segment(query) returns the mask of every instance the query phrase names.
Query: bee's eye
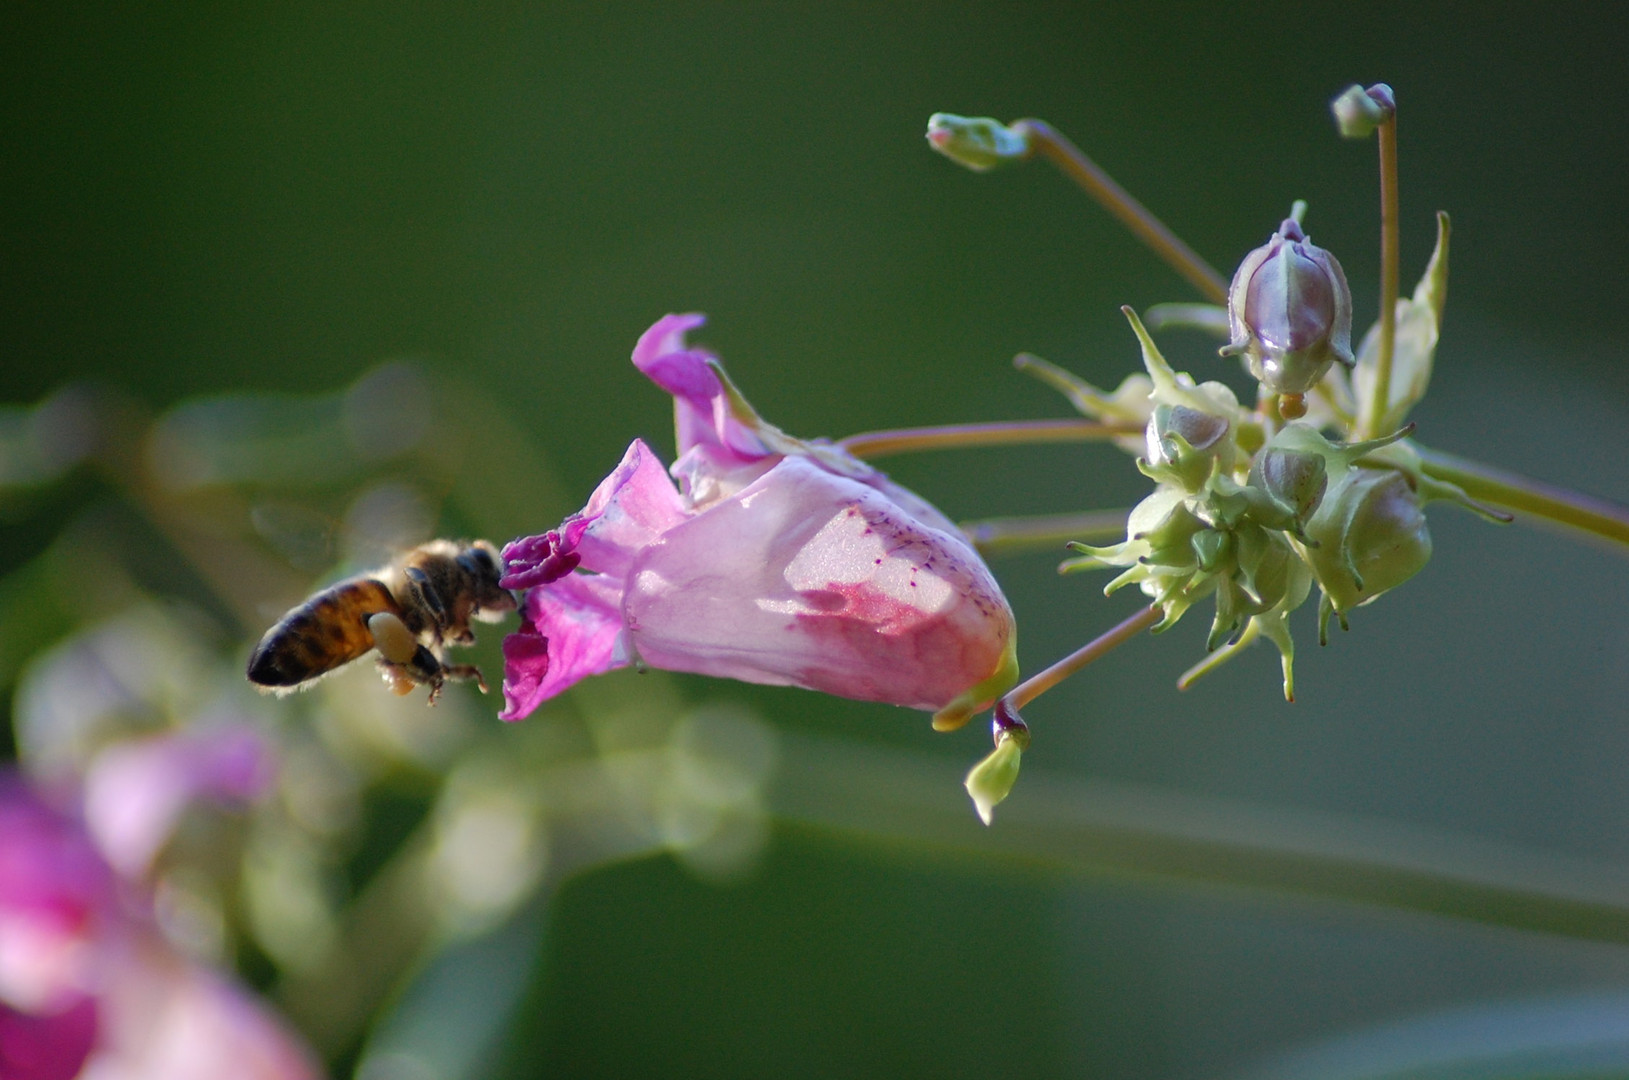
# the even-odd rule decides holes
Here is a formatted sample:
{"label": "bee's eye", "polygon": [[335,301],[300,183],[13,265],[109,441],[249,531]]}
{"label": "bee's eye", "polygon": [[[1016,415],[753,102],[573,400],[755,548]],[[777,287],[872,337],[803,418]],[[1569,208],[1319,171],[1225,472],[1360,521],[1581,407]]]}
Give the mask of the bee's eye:
{"label": "bee's eye", "polygon": [[483,548],[477,547],[472,547],[461,556],[458,561],[468,571],[474,574],[480,574],[493,575],[497,573],[497,565],[491,553]]}

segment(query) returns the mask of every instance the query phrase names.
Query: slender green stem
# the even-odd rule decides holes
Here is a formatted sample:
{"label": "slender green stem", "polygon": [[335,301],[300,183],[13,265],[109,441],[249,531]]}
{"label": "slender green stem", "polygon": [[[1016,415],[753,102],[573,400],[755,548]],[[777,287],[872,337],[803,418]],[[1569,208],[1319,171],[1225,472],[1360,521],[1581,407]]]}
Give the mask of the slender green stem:
{"label": "slender green stem", "polygon": [[1622,545],[1629,545],[1629,507],[1542,482],[1535,479],[1415,444],[1421,456],[1423,471],[1430,477],[1456,484],[1474,499],[1524,513]]}
{"label": "slender green stem", "polygon": [[1004,446],[1102,441],[1142,431],[1142,425],[1107,424],[1077,419],[1011,421],[900,429],[861,433],[839,440],[837,445],[856,457],[866,459],[920,451]]}
{"label": "slender green stem", "polygon": [[1158,622],[1164,613],[1158,605],[1152,605],[1139,611],[1086,645],[1021,683],[1000,700],[1011,710],[1019,709],[1070,677],[1089,664],[1105,655]]}
{"label": "slender green stem", "polygon": [[961,531],[986,555],[1060,546],[1069,540],[1110,539],[1124,534],[1129,510],[1116,509],[1074,513],[1001,517],[961,523]]}
{"label": "slender green stem", "polygon": [[982,858],[1021,871],[1046,870],[1174,888],[1247,889],[1273,903],[1288,896],[1456,918],[1519,931],[1553,934],[1564,938],[1629,944],[1629,876],[1621,867],[1380,819],[1211,797],[1114,781],[1033,771],[1026,760],[1022,794],[1003,804],[1003,829],[984,829],[971,817],[957,787],[957,765],[908,752],[856,746],[787,732],[779,740],[783,756],[768,798],[779,820],[847,840],[864,839],[894,853],[904,849]]}
{"label": "slender green stem", "polygon": [[1068,139],[1045,122],[1037,119],[1022,119],[1010,126],[1026,136],[1033,154],[1044,156],[1079,185],[1200,292],[1214,303],[1227,303],[1227,280],[1181,240],[1175,234]]}
{"label": "slender green stem", "polygon": [[1360,438],[1374,438],[1379,436],[1390,408],[1390,385],[1396,337],[1396,310],[1399,291],[1400,236],[1397,163],[1396,118],[1394,114],[1377,128],[1380,164],[1381,215],[1381,291],[1380,330],[1373,388],[1362,417]]}

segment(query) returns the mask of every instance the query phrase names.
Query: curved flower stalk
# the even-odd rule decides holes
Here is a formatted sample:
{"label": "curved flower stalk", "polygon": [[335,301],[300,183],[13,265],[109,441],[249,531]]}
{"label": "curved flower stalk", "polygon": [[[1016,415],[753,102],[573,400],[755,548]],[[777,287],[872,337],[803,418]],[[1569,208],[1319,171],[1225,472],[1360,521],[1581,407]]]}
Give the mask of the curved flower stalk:
{"label": "curved flower stalk", "polygon": [[505,719],[519,719],[584,677],[631,664],[781,685],[933,711],[938,729],[956,728],[1017,682],[1014,617],[994,578],[957,528],[931,505],[835,445],[794,439],[757,416],[710,353],[687,346],[685,336],[705,320],[694,314],[665,316],[642,336],[633,354],[634,365],[674,397],[679,456],[668,477],[647,444],[637,439],[579,512],[548,533],[516,540],[505,548],[505,587],[527,590],[520,629],[505,640]]}

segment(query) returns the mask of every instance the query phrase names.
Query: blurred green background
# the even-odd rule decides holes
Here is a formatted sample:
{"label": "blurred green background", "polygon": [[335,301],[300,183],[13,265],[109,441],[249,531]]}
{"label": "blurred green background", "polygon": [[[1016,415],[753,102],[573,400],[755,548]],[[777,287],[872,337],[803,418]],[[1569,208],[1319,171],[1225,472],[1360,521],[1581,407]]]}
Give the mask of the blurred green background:
{"label": "blurred green background", "polygon": [[[706,311],[702,334],[762,414],[797,435],[1067,414],[1065,402],[1008,366],[1025,349],[1111,387],[1138,359],[1118,306],[1192,299],[1184,284],[1058,175],[1041,165],[976,177],[929,152],[921,136],[931,111],[1048,118],[1224,272],[1268,236],[1295,197],[1309,199],[1308,232],[1343,261],[1362,314],[1375,310],[1378,251],[1374,147],[1336,140],[1326,101],[1350,82],[1389,81],[1399,97],[1405,287],[1422,269],[1437,208],[1455,219],[1450,302],[1432,395],[1416,413],[1423,442],[1610,498],[1629,501],[1629,252],[1622,209],[1629,200],[1629,35],[1598,7],[1510,5],[318,4],[10,6],[0,17],[0,398],[29,407],[70,383],[110,387],[127,422],[187,432],[185,408],[239,394],[210,437],[225,445],[280,407],[294,412],[208,495],[141,496],[148,479],[86,469],[10,486],[0,501],[0,675],[10,696],[38,650],[145,596],[201,612],[228,667],[288,602],[361,550],[285,539],[353,513],[367,483],[395,484],[429,532],[505,539],[550,527],[577,506],[636,434],[671,454],[670,404],[626,362],[636,336],[666,311]],[[1256,807],[1269,823],[1366,820],[1577,860],[1619,875],[1628,860],[1629,563],[1619,554],[1523,525],[1498,530],[1450,508],[1432,511],[1436,561],[1320,650],[1303,611],[1296,704],[1282,702],[1272,650],[1260,648],[1180,696],[1172,682],[1202,652],[1205,618],[1135,643],[1033,706],[1026,777],[987,835],[966,805],[959,776],[988,746],[982,726],[935,736],[923,716],[791,691],[672,679],[673,710],[720,708],[781,748],[764,792],[768,829],[719,862],[644,854],[663,846],[556,838],[541,890],[447,952],[414,938],[355,1026],[317,1040],[337,1070],[383,1080],[462,1076],[1255,1076],[1298,1048],[1444,1010],[1565,995],[1590,1003],[1629,987],[1629,950],[1610,944],[1049,859],[1017,841],[1048,775],[1078,791],[1151,790]],[[922,455],[884,465],[958,519],[1129,505],[1147,483],[1111,448],[1070,447]],[[1023,666],[1036,670],[1134,610],[1090,576],[1057,578],[1045,553],[994,562],[1019,616]],[[388,361],[420,380],[371,419],[386,448],[352,466],[290,441],[314,395],[338,395]],[[443,792],[448,756],[431,769],[375,769],[344,865],[357,894]],[[461,704],[482,753],[549,744],[642,688],[610,678],[607,688],[501,728],[488,699]],[[889,774],[858,769],[814,799],[776,793],[851,753],[898,754],[941,824],[917,834],[877,803]],[[261,943],[235,955],[310,1030],[295,980]],[[1241,385],[1204,340],[1171,336],[1176,365]],[[321,707],[300,699],[267,707],[288,725]],[[488,630],[479,656],[493,672],[498,634]]]}

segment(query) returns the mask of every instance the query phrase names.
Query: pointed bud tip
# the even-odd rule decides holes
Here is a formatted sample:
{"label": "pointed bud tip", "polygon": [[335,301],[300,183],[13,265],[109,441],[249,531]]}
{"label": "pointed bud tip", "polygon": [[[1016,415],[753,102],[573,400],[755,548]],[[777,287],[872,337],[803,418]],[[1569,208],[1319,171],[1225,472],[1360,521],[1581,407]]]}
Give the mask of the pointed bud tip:
{"label": "pointed bud tip", "polygon": [[1395,101],[1391,88],[1382,82],[1366,89],[1355,84],[1345,90],[1330,103],[1339,131],[1343,138],[1354,139],[1366,138],[1380,125],[1391,119],[1395,114]]}
{"label": "pointed bud tip", "polygon": [[975,171],[986,171],[999,165],[1028,157],[1029,141],[1022,131],[987,117],[967,117],[946,113],[934,113],[928,121],[927,139],[933,148],[952,160]]}

